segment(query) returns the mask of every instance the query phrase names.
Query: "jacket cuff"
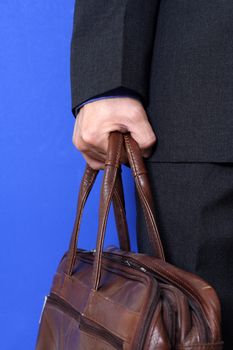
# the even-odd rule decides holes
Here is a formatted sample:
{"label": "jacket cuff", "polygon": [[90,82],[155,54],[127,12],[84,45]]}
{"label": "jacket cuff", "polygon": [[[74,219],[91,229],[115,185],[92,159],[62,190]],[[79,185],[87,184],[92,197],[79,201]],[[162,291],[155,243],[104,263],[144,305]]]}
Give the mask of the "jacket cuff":
{"label": "jacket cuff", "polygon": [[99,94],[88,99],[84,101],[75,107],[73,109],[73,113],[75,117],[77,116],[82,106],[83,106],[86,104],[99,100],[108,98],[112,98],[127,97],[134,98],[138,100],[143,104],[143,98],[136,92],[130,89],[123,87],[120,87],[113,89],[106,92],[102,94]]}

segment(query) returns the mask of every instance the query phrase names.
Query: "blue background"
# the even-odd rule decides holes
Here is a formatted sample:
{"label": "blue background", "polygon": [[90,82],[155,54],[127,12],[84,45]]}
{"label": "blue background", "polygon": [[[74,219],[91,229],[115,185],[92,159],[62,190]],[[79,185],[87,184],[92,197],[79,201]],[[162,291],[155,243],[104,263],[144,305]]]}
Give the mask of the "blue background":
{"label": "blue background", "polygon": [[[0,155],[1,162],[0,181],[1,186],[0,197],[0,275],[1,279],[0,292],[0,350],[29,350],[34,349],[40,313],[45,295],[48,293],[52,278],[61,257],[67,248],[73,224],[79,183],[83,174],[85,163],[81,155],[72,145],[72,135],[74,119],[71,113],[70,83],[69,76],[69,55],[74,1],[30,0],[1,0],[0,5]],[[81,227],[80,248],[94,248],[100,186],[102,175],[101,171],[88,202]],[[134,238],[133,249],[135,249],[135,224],[134,189],[130,171],[124,168],[124,182],[126,197],[128,222],[131,228],[131,234]],[[108,236],[106,244],[117,242],[112,210],[107,228],[113,230]]]}

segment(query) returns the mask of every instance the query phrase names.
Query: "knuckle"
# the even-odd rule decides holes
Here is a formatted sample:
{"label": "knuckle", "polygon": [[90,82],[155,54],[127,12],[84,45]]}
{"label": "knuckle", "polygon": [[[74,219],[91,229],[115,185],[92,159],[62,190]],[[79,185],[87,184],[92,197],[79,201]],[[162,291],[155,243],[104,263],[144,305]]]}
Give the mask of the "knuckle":
{"label": "knuckle", "polygon": [[147,149],[153,146],[156,142],[156,137],[154,134],[142,140],[140,147],[142,149]]}
{"label": "knuckle", "polygon": [[94,135],[94,133],[89,132],[85,132],[84,134],[83,132],[82,138],[84,143],[87,144],[93,144],[95,143],[95,139],[96,139]]}
{"label": "knuckle", "polygon": [[149,140],[148,141],[149,146],[153,146],[156,142],[157,139],[155,134],[152,134]]}
{"label": "knuckle", "polygon": [[79,151],[84,152],[85,152],[87,148],[86,147],[84,143],[79,139],[80,140],[74,140],[73,143],[74,145]]}
{"label": "knuckle", "polygon": [[135,107],[129,110],[128,116],[129,120],[130,120],[134,123],[139,123],[137,122],[142,121],[143,117],[141,108]]}

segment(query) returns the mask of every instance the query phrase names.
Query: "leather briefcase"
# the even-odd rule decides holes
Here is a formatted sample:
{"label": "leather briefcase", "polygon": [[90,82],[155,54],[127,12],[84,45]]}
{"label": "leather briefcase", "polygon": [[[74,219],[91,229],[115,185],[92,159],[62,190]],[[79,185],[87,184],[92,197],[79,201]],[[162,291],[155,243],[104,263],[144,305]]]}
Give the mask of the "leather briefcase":
{"label": "leather briefcase", "polygon": [[[68,251],[64,255],[59,265],[43,310],[37,341],[36,350],[146,350],[156,349],[161,350],[175,349],[216,350],[224,349],[221,339],[220,314],[220,303],[215,291],[210,285],[197,276],[182,270],[166,262],[155,219],[152,196],[144,163],[137,143],[128,133],[112,132],[109,138],[108,150],[101,190],[98,233],[96,249],[91,251],[76,248],[82,212],[87,198],[93,185],[98,172],[87,166],[80,187],[76,219]],[[127,154],[144,214],[153,256],[131,252],[125,213],[124,196],[122,186],[120,157],[123,147]],[[120,244],[120,249],[112,246],[102,251],[108,215],[111,202],[113,203]],[[93,232],[85,232],[90,236]]]}

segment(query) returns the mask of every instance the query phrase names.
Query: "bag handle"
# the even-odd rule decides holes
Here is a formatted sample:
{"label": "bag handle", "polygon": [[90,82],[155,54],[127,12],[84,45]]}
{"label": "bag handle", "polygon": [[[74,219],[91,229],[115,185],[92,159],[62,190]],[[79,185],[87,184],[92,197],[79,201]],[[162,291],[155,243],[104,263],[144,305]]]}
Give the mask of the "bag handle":
{"label": "bag handle", "polygon": [[[80,228],[81,219],[85,205],[91,190],[94,184],[99,171],[91,168],[87,163],[86,166],[85,171],[81,181],[79,193],[78,197],[78,201],[76,217],[72,234],[69,246],[67,260],[67,273],[71,276],[74,265],[77,247],[78,236]],[[130,244],[128,228],[126,217],[125,209],[125,205],[121,173],[122,171],[120,166],[117,176],[116,181],[116,185],[114,189],[113,198],[113,204],[114,212],[116,223],[120,248],[125,251],[130,251]]]}
{"label": "bag handle", "polygon": [[146,168],[145,167],[138,144],[131,136],[129,132],[124,134],[116,131],[110,133],[107,154],[107,159],[105,163],[104,177],[102,182],[99,211],[99,218],[98,233],[96,249],[93,268],[93,273],[92,277],[93,281],[93,290],[97,290],[99,286],[100,280],[102,253],[108,215],[116,181],[118,169],[120,165],[120,157],[123,145],[124,143],[125,146],[129,162],[135,181],[136,187],[143,210],[149,238],[153,253],[154,256],[165,261],[164,253],[157,226],[155,222],[153,200]]}
{"label": "bag handle", "polygon": [[113,201],[113,206],[116,224],[118,236],[120,247],[122,250],[129,251],[131,250],[130,244],[130,240],[127,221],[126,219],[125,200],[124,196],[122,180],[122,175],[121,177],[122,171],[121,167],[120,165],[118,172],[116,180],[116,185],[114,190]]}
{"label": "bag handle", "polygon": [[140,201],[143,211],[149,239],[152,249],[152,256],[156,257],[165,261],[165,257],[163,247],[158,229],[155,218],[155,213],[154,202],[149,179],[147,174],[147,170],[144,163],[141,153],[140,149],[136,141],[131,137],[130,133],[128,133],[123,135],[125,143],[126,150],[129,162],[136,186]]}

